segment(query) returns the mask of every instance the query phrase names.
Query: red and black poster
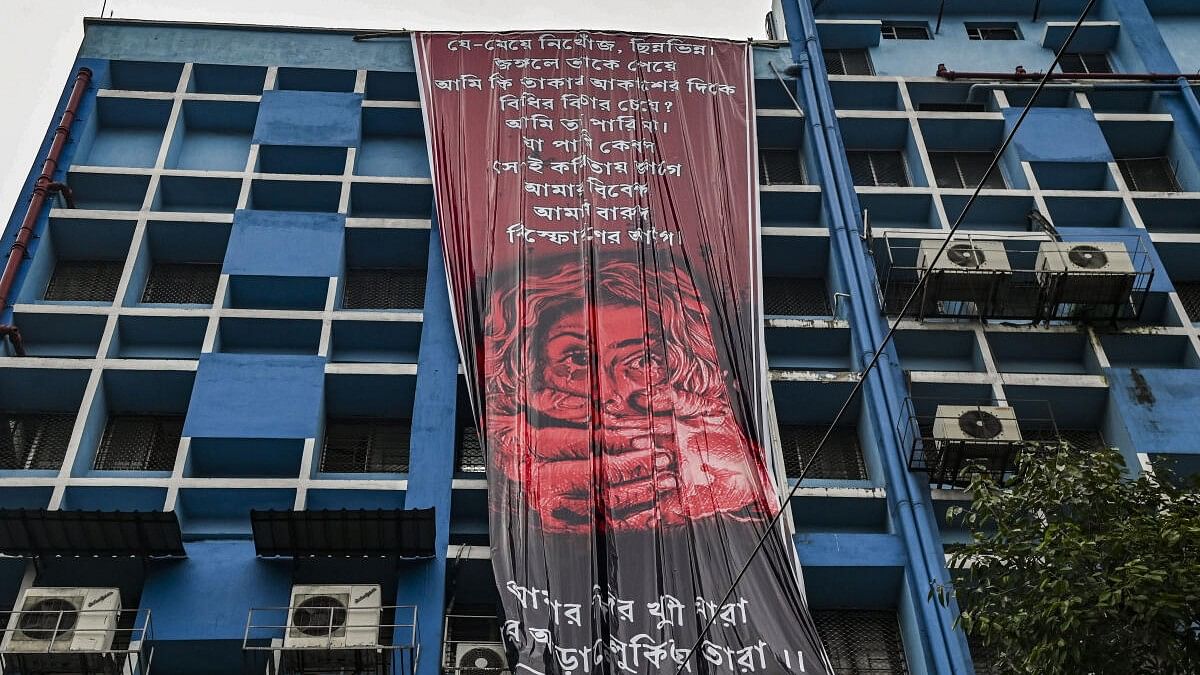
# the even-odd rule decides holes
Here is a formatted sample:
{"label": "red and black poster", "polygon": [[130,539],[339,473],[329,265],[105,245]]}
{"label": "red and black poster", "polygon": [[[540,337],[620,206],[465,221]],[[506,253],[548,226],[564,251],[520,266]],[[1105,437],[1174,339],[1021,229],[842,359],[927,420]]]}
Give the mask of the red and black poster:
{"label": "red and black poster", "polygon": [[[766,373],[762,332],[752,75],[748,43],[642,34],[554,31],[499,33],[420,33],[413,36],[424,105],[437,208],[457,333],[477,418],[488,452],[493,566],[503,599],[505,639],[517,674],[830,673],[800,588],[792,544],[774,532],[728,601],[721,600],[781,504],[767,461]],[[687,653],[705,622],[717,620],[694,654]]]}

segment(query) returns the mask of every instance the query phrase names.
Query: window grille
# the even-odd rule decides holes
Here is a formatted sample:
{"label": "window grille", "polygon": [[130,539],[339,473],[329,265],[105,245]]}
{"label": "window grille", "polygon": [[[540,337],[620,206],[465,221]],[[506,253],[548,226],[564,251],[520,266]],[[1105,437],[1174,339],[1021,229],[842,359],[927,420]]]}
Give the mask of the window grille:
{"label": "window grille", "polygon": [[[864,480],[868,478],[856,428],[851,427],[835,427],[824,447],[804,478],[855,480]],[[781,425],[779,431],[786,472],[789,478],[798,478],[803,468],[811,459],[827,427],[822,425]]]}
{"label": "window grille", "polygon": [[831,316],[828,292],[824,279],[773,276],[763,278],[764,313],[768,315],[799,316]]}
{"label": "window grille", "polygon": [[874,75],[867,50],[863,49],[842,49],[840,50],[823,50],[823,55],[828,75]]}
{"label": "window grille", "polygon": [[903,649],[896,612],[886,610],[814,610],[812,614],[817,629],[835,671],[840,675],[907,675],[909,671]]}
{"label": "window grille", "polygon": [[181,438],[184,418],[176,415],[111,415],[107,422],[94,464],[95,470],[160,471],[173,471],[179,442]]}
{"label": "window grille", "polygon": [[1175,287],[1188,318],[1194,323],[1200,323],[1200,282],[1176,282]]}
{"label": "window grille", "polygon": [[1182,191],[1168,157],[1151,157],[1146,158],[1116,159],[1117,163],[1129,189],[1134,191],[1157,192],[1177,192]]}
{"label": "window grille", "polygon": [[[930,158],[936,183],[939,187],[958,188],[975,188],[983,178],[988,169],[994,155],[989,152],[930,152]],[[987,177],[984,187],[1003,189],[1007,187],[998,164]]]}
{"label": "window grille", "polygon": [[924,24],[884,23],[881,29],[881,35],[883,39],[904,40],[928,40],[932,39],[928,26]]}
{"label": "window grille", "polygon": [[411,422],[406,420],[363,418],[327,419],[324,444],[320,465],[321,472],[356,473],[403,473],[409,470]]}
{"label": "window grille", "polygon": [[1062,72],[1067,73],[1085,74],[1100,73],[1109,73],[1113,72],[1111,65],[1106,54],[1102,52],[1096,53],[1071,53],[1062,55],[1059,66]]}
{"label": "window grille", "polygon": [[76,415],[60,413],[0,413],[0,469],[13,470],[27,469],[46,470],[56,470],[60,468],[68,447]]}
{"label": "window grille", "polygon": [[473,424],[461,428],[458,443],[458,471],[465,473],[486,473],[487,465],[486,453],[477,430]]}
{"label": "window grille", "polygon": [[763,148],[759,150],[760,170],[760,182],[764,185],[799,185],[805,183],[805,176],[798,148]]}
{"label": "window grille", "polygon": [[43,297],[46,301],[70,301],[111,302],[115,297],[124,265],[123,261],[93,260],[58,260]]}
{"label": "window grille", "polygon": [[144,303],[179,304],[200,304],[209,305],[213,303],[221,271],[221,264],[197,263],[156,263],[151,267],[141,300]]}
{"label": "window grille", "polygon": [[1078,450],[1093,451],[1108,448],[1107,444],[1103,436],[1097,429],[1069,429],[1059,428],[1056,435],[1055,430],[1045,428],[1037,429],[1022,428],[1021,432],[1023,440],[1042,443],[1050,443],[1065,442]]}
{"label": "window grille", "polygon": [[924,112],[986,112],[986,107],[984,103],[960,102],[922,102],[917,105],[917,110]]}
{"label": "window grille", "polygon": [[346,275],[343,307],[347,309],[422,309],[424,301],[426,276],[425,270],[413,268],[348,268]]}
{"label": "window grille", "polygon": [[1020,36],[1015,26],[974,26],[968,25],[966,29],[969,40],[989,41],[992,40],[1019,40]]}
{"label": "window grille", "polygon": [[910,185],[906,167],[902,153],[897,150],[854,150],[847,153],[853,179],[855,186],[873,186],[906,187]]}

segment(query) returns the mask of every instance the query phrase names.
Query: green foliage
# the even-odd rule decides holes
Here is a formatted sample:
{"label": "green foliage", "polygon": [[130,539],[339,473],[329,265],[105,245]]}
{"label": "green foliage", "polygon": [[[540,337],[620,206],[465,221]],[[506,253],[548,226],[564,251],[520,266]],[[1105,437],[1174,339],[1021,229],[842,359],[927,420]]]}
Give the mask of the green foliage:
{"label": "green foliage", "polygon": [[1200,490],[1161,482],[1146,474],[1131,480],[1117,451],[1081,452],[1063,444],[1027,452],[1020,459],[1017,479],[1000,486],[986,476],[976,476],[967,491],[974,497],[969,507],[952,509],[948,518],[971,532],[971,542],[952,552],[950,565],[954,579],[953,589],[934,587],[930,593],[946,604],[954,593],[962,610],[959,621],[975,643],[985,645],[999,671],[1045,675],[1179,675],[1200,673]]}

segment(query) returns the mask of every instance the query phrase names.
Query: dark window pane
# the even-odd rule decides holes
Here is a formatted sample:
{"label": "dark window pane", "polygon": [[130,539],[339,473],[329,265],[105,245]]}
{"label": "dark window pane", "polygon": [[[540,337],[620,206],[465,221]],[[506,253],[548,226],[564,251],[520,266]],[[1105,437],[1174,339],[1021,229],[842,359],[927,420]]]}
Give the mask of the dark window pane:
{"label": "dark window pane", "polygon": [[905,187],[909,185],[906,169],[902,153],[898,151],[869,151],[868,155],[873,175],[873,185],[880,186]]}
{"label": "dark window pane", "polygon": [[819,454],[813,459],[816,448],[828,428],[823,425],[782,425],[778,426],[787,477],[797,479],[806,463],[813,462],[804,478],[859,480],[867,480],[867,474],[856,429],[852,427],[836,427]]}
{"label": "dark window pane", "polygon": [[867,51],[846,49],[847,50],[823,50],[823,54],[826,65],[828,75],[872,75],[872,71]]}
{"label": "dark window pane", "polygon": [[109,418],[95,459],[94,468],[99,470],[160,471],[173,471],[179,442],[182,432],[184,418],[180,416],[148,415],[114,415]]}
{"label": "dark window pane", "polygon": [[879,610],[814,610],[812,614],[816,627],[828,654],[834,670],[840,675],[905,675],[909,672],[900,636],[897,617],[895,611]]}
{"label": "dark window pane", "polygon": [[763,281],[764,305],[764,313],[770,315],[805,316],[827,316],[831,315],[826,284],[822,278],[809,278],[766,276]]}
{"label": "dark window pane", "polygon": [[885,39],[918,40],[927,40],[931,39],[931,35],[927,26],[915,25],[891,24],[884,24],[881,29],[881,36]]}
{"label": "dark window pane", "polygon": [[1108,73],[1112,72],[1111,66],[1105,53],[1076,53],[1074,54],[1064,54],[1060,61],[1060,68],[1063,72],[1083,74],[1090,73]]}
{"label": "dark window pane", "polygon": [[1017,40],[1021,38],[1014,27],[999,26],[967,26],[967,32],[968,38],[972,40]]}
{"label": "dark window pane", "polygon": [[419,309],[423,307],[425,288],[425,270],[412,268],[348,268],[346,276],[343,307],[347,309]]}
{"label": "dark window pane", "polygon": [[76,415],[59,413],[0,413],[0,469],[15,470],[23,469],[56,470],[60,468],[68,447]]}
{"label": "dark window pane", "polygon": [[370,418],[360,419],[327,419],[324,443],[320,465],[321,472],[356,473],[400,473],[408,471],[409,465],[411,422],[407,420],[377,419]]}
{"label": "dark window pane", "polygon": [[869,152],[863,151],[848,151],[847,155],[851,171],[853,181],[856,186],[874,186],[876,183]]}
{"label": "dark window pane", "polygon": [[760,182],[764,185],[799,185],[805,182],[804,174],[800,159],[799,148],[764,148],[759,150],[760,166]]}
{"label": "dark window pane", "polygon": [[221,269],[221,264],[193,263],[155,263],[152,267],[147,279],[141,302],[146,303],[185,304],[203,304],[208,305],[213,303]]}
{"label": "dark window pane", "polygon": [[1193,282],[1176,282],[1174,284],[1188,318],[1194,323],[1200,323],[1200,282],[1191,281]]}
{"label": "dark window pane", "polygon": [[1108,73],[1112,72],[1111,67],[1106,54],[1100,53],[1082,54],[1083,62],[1089,73]]}
{"label": "dark window pane", "polygon": [[1153,157],[1134,159],[1118,159],[1117,162],[1130,190],[1139,191],[1177,192],[1181,189],[1173,169],[1167,157]]}
{"label": "dark window pane", "polygon": [[110,302],[115,298],[124,263],[120,261],[90,260],[58,260],[44,295],[46,301],[71,301]]}
{"label": "dark window pane", "polygon": [[[988,152],[931,152],[930,157],[936,184],[941,187],[960,188],[975,188],[983,178],[991,163],[993,155]],[[984,187],[1002,189],[1006,187],[1001,171],[997,166],[990,173]]]}
{"label": "dark window pane", "polygon": [[1063,54],[1060,60],[1060,69],[1065,73],[1086,73],[1087,71],[1082,59],[1079,54]]}

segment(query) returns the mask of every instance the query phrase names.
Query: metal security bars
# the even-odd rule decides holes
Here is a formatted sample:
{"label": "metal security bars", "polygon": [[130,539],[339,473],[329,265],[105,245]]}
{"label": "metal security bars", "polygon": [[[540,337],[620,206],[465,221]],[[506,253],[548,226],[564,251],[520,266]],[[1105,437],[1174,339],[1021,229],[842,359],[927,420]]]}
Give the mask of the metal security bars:
{"label": "metal security bars", "polygon": [[124,263],[120,261],[98,260],[58,260],[43,297],[46,301],[65,301],[110,302],[115,298]]}
{"label": "metal security bars", "polygon": [[1106,53],[1100,52],[1093,53],[1071,53],[1063,54],[1059,65],[1063,73],[1083,74],[1102,73],[1113,73],[1112,68]]}
{"label": "metal security bars", "polygon": [[1151,157],[1147,158],[1135,158],[1117,159],[1116,161],[1130,190],[1145,192],[1181,192],[1181,187],[1169,159],[1165,157]]}
{"label": "metal security bars", "polygon": [[901,23],[885,22],[881,28],[881,36],[883,39],[904,40],[930,40],[932,37],[928,25],[923,23]]}
{"label": "metal security bars", "polygon": [[839,50],[823,50],[823,56],[826,66],[827,75],[874,75],[867,49],[841,49]]}
{"label": "metal security bars", "polygon": [[898,187],[908,187],[910,183],[903,155],[899,150],[849,150],[847,154],[853,181],[855,186]]}
{"label": "metal security bars", "polygon": [[324,443],[320,464],[320,471],[339,473],[401,473],[409,471],[411,424],[409,420],[362,418],[327,419]]}
{"label": "metal security bars", "polygon": [[199,263],[156,263],[151,267],[141,299],[141,303],[164,304],[198,304],[209,305],[213,303],[221,271],[221,264]]}
{"label": "metal security bars", "polygon": [[835,672],[841,675],[907,675],[909,671],[900,635],[898,620],[895,612],[887,610],[838,609],[834,610],[814,610],[811,614]]}
{"label": "metal security bars", "polygon": [[760,183],[764,185],[800,185],[806,183],[805,176],[798,148],[760,148],[759,153],[760,175]]}
{"label": "metal security bars", "polygon": [[[836,427],[822,450],[806,474],[806,478],[852,480],[866,480],[868,477],[856,428],[851,427]],[[804,466],[812,460],[815,450],[826,430],[823,425],[794,425],[780,424],[779,431],[787,478],[798,478]]]}
{"label": "metal security bars", "polygon": [[[420,638],[417,607],[413,606],[384,605],[379,607],[379,613],[339,608],[322,609],[296,605],[287,607],[264,607],[249,609],[242,645],[243,653],[254,662],[254,671],[271,675],[291,675],[327,673],[353,673],[357,675],[411,675],[416,672],[418,646]],[[295,620],[300,611],[317,620],[302,626]],[[348,633],[357,634],[358,644],[347,644]],[[363,639],[369,632],[371,639]]]}
{"label": "metal security bars", "polygon": [[1186,314],[1185,319],[1189,319],[1194,323],[1200,323],[1200,282],[1175,282],[1175,287]]}
{"label": "metal security bars", "polygon": [[0,469],[13,470],[31,469],[36,470],[59,470],[66,453],[74,425],[75,415],[60,413],[0,413]]}
{"label": "metal security bars", "polygon": [[468,425],[460,428],[457,446],[458,450],[457,465],[457,471],[464,473],[486,473],[487,465],[486,453],[477,431],[473,425]]}
{"label": "metal security bars", "polygon": [[425,270],[414,268],[349,268],[346,272],[343,306],[347,309],[422,309],[424,301],[426,276]]}
{"label": "metal security bars", "polygon": [[765,315],[796,316],[831,316],[828,291],[824,278],[812,278],[767,276],[763,278],[764,310]]}
{"label": "metal security bars", "polygon": [[1003,41],[1012,40],[1019,40],[1020,36],[1015,26],[995,26],[973,25],[967,24],[966,29],[968,40],[984,41],[999,40]]}
{"label": "metal security bars", "polygon": [[[952,152],[929,152],[930,159],[936,183],[939,187],[954,188],[973,188],[980,183],[989,167],[993,156],[991,152],[954,151]],[[984,184],[985,188],[1003,189],[1008,187],[998,166],[994,171],[987,175],[987,180]]]}
{"label": "metal security bars", "polygon": [[152,471],[169,471],[173,470],[184,421],[183,416],[171,415],[113,415],[108,419],[93,467],[97,470]]}
{"label": "metal security bars", "polygon": [[128,609],[122,610],[81,608],[66,599],[44,598],[29,609],[7,612],[0,618],[3,622],[3,642],[9,649],[0,653],[0,671],[7,673],[74,673],[114,675],[128,673],[150,674],[152,670],[154,636],[150,609]]}

